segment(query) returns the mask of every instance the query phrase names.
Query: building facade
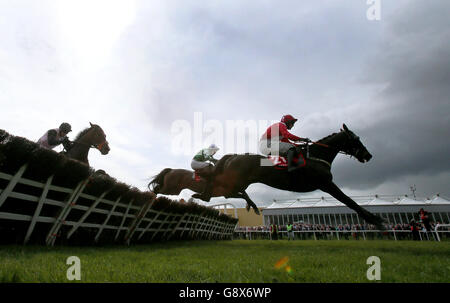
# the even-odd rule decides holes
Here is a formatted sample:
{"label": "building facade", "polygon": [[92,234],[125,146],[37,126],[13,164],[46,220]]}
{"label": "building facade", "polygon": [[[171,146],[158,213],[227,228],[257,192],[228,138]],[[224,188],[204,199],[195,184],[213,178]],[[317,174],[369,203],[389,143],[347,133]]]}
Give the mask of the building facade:
{"label": "building facade", "polygon": [[[366,223],[354,211],[335,199],[330,197],[328,198],[322,197],[320,198],[312,198],[298,199],[294,201],[276,202],[263,209],[263,224],[267,226],[271,224],[284,225],[288,223],[320,224],[331,225],[331,226],[364,224]],[[421,208],[430,213],[430,221],[442,224],[450,224],[450,200],[441,196],[437,195],[430,199],[426,198],[422,199],[413,199],[407,196],[376,196],[366,196],[350,197],[357,203],[367,210],[384,218],[388,224],[392,225],[403,224],[409,224],[413,218],[418,223],[420,219],[418,213]]]}

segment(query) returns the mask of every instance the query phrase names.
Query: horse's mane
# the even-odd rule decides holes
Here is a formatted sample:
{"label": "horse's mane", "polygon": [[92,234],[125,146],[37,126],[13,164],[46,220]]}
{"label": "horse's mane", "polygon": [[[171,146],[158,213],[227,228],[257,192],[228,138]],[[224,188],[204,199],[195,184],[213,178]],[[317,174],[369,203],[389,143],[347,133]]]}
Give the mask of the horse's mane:
{"label": "horse's mane", "polygon": [[225,163],[229,158],[238,155],[236,154],[225,154],[216,164],[214,170],[215,174],[221,173],[223,171]]}
{"label": "horse's mane", "polygon": [[329,135],[317,141],[317,142],[321,142],[321,144],[324,140],[325,141],[331,137],[333,137],[337,135],[339,133],[333,133]]}
{"label": "horse's mane", "polygon": [[79,139],[87,133],[91,128],[89,127],[83,130],[78,134],[74,140],[75,141],[79,140]]}

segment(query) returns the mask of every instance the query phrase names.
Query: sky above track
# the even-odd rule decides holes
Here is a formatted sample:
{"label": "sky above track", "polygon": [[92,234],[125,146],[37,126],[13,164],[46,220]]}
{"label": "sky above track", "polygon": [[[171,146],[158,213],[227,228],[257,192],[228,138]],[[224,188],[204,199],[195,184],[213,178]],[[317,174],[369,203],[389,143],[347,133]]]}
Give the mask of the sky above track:
{"label": "sky above track", "polygon": [[[415,185],[419,196],[430,197],[438,193],[450,198],[450,48],[450,1],[380,1],[380,20],[369,20],[366,12],[372,7],[366,0],[290,1],[193,1],[84,0],[70,1],[0,0],[0,80],[1,128],[12,134],[35,141],[49,129],[58,127],[61,122],[70,122],[74,131],[68,136],[71,140],[92,121],[104,129],[111,148],[111,153],[104,157],[96,150],[91,150],[89,158],[93,168],[103,169],[116,179],[144,190],[151,177],[165,167],[190,169],[190,160],[197,150],[214,142],[221,148],[216,157],[235,152],[257,152],[257,140],[268,123],[288,113],[300,119],[291,131],[297,135],[317,140],[339,130],[344,123],[357,134],[374,157],[369,163],[362,164],[346,156],[338,156],[333,164],[334,181],[349,195],[410,194],[410,186]],[[321,191],[305,194],[277,190],[261,184],[249,186],[248,193],[257,204],[269,204],[272,200],[324,195]],[[239,127],[239,121],[258,125],[257,129]],[[193,193],[186,189],[179,197],[187,198]],[[180,138],[189,143],[182,146],[175,144]],[[183,132],[176,125],[185,125]]]}

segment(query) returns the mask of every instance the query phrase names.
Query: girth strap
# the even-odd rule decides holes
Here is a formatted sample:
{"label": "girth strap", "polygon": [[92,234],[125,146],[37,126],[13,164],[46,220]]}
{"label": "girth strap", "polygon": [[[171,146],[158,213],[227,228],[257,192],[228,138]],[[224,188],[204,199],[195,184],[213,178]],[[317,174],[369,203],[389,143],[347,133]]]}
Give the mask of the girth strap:
{"label": "girth strap", "polygon": [[325,164],[331,168],[331,164],[328,162],[322,159],[317,158],[313,157],[309,157],[308,159],[317,161],[321,162]]}

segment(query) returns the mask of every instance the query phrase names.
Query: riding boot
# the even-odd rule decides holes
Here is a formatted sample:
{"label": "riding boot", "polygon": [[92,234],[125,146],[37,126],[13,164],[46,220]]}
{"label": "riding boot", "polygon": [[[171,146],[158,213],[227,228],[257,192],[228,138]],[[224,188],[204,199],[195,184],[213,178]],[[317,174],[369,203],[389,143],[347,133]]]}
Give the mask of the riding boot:
{"label": "riding boot", "polygon": [[293,147],[289,149],[287,153],[288,165],[288,172],[291,172],[297,169],[297,167],[293,162],[294,158],[297,154],[297,151],[295,147]]}

